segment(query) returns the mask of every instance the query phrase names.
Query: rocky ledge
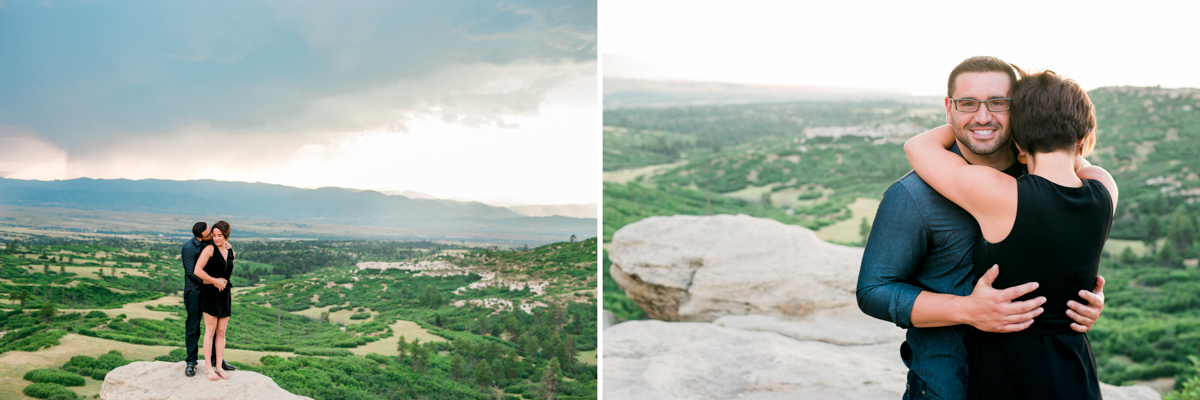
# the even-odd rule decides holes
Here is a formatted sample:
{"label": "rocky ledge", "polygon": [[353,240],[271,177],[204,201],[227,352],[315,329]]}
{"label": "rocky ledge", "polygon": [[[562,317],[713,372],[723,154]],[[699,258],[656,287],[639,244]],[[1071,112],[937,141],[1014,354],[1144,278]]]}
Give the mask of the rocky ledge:
{"label": "rocky ledge", "polygon": [[[603,352],[604,397],[624,399],[783,399],[806,398],[835,399],[899,399],[905,390],[906,369],[898,354],[905,332],[890,323],[870,318],[857,309],[854,292],[863,249],[830,244],[819,240],[809,229],[746,216],[721,215],[710,217],[681,216],[648,218],[615,232],[610,248],[611,274],[631,299],[658,320],[620,322],[606,317]],[[1110,400],[1158,400],[1162,396],[1146,386],[1119,387],[1102,384],[1103,398]]]}
{"label": "rocky ledge", "polygon": [[282,389],[270,378],[256,372],[244,371],[231,371],[229,380],[208,381],[200,368],[196,376],[189,378],[183,374],[185,362],[172,363],[158,361],[156,362],[135,362],[115,369],[107,374],[100,390],[100,398],[108,400],[149,400],[153,399],[188,400],[248,399],[265,400],[312,400],[311,398],[294,395]]}

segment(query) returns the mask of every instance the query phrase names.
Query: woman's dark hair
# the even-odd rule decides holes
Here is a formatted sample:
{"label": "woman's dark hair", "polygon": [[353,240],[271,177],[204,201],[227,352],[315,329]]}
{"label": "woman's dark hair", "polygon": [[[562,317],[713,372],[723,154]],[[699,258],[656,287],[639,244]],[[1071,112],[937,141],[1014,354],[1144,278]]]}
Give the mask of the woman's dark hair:
{"label": "woman's dark hair", "polygon": [[1014,89],[1011,111],[1011,125],[1013,139],[1023,151],[1030,153],[1046,153],[1073,148],[1083,139],[1083,156],[1089,156],[1096,143],[1095,135],[1096,121],[1094,108],[1087,93],[1074,81],[1047,70],[1022,76]]}
{"label": "woman's dark hair", "polygon": [[223,220],[219,221],[213,225],[213,228],[220,230],[223,234],[227,241],[230,237],[231,233],[231,229],[230,224]]}
{"label": "woman's dark hair", "polygon": [[205,222],[198,222],[194,224],[192,231],[195,237],[203,237],[203,233],[208,227]]}

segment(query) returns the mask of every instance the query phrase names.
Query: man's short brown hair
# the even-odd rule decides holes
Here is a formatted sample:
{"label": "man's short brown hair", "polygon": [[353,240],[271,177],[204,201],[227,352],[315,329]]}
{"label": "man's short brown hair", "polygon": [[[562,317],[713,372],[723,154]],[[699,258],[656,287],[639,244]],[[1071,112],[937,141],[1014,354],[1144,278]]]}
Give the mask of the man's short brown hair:
{"label": "man's short brown hair", "polygon": [[1022,70],[1014,65],[1003,61],[995,57],[985,56],[976,56],[964,60],[953,69],[948,80],[948,87],[947,96],[954,99],[954,94],[956,79],[961,73],[972,73],[997,72],[1006,74],[1010,80],[1010,88],[1015,88],[1018,77],[1018,73],[1023,74]]}
{"label": "man's short brown hair", "polygon": [[1073,148],[1083,139],[1083,155],[1088,157],[1095,145],[1096,120],[1094,107],[1087,93],[1077,82],[1048,70],[1023,75],[1014,90],[1011,111],[1011,123],[1013,138],[1023,151],[1031,153],[1046,153]]}

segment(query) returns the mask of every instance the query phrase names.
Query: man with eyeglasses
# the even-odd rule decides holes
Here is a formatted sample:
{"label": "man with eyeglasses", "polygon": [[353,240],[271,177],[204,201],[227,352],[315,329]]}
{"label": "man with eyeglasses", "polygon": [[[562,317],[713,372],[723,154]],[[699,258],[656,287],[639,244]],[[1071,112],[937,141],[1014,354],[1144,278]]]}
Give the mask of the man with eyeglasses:
{"label": "man with eyeglasses", "polygon": [[[900,347],[901,357],[909,369],[904,399],[966,399],[968,364],[963,339],[969,325],[986,332],[1014,332],[1028,328],[1046,300],[1042,297],[1019,302],[1015,299],[1036,289],[1037,283],[1032,282],[1002,290],[990,286],[1004,267],[994,268],[976,283],[972,281],[972,248],[979,235],[978,224],[971,215],[936,192],[911,171],[891,185],[881,201],[864,251],[857,287],[858,306],[865,313],[907,329],[906,340]],[[945,105],[947,120],[955,133],[956,143],[951,149],[972,164],[990,166],[1017,178],[1026,172],[1026,166],[1017,160],[1017,152],[1010,142],[1008,123],[1012,89],[1018,79],[1016,67],[994,57],[979,56],[963,60],[950,74]],[[1068,315],[1077,322],[1071,328],[1084,333],[1092,327],[1103,308],[1102,277],[1093,293],[1088,293],[1089,306],[1070,301]]]}

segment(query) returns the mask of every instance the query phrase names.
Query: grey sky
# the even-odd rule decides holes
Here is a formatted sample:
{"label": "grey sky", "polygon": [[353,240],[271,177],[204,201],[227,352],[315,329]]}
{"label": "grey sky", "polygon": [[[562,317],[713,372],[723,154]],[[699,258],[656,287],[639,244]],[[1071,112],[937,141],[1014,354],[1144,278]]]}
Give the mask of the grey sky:
{"label": "grey sky", "polygon": [[[505,197],[538,203],[595,202],[599,183],[567,185],[538,176],[551,165],[478,164],[460,157],[463,142],[477,134],[501,136],[490,152],[522,154],[571,154],[570,161],[552,166],[587,181],[599,167],[596,136],[596,2],[511,1],[398,2],[390,1],[320,2],[266,1],[182,2],[146,1],[0,2],[0,146],[0,173],[13,178],[66,179],[75,177],[256,180],[303,186],[343,186],[385,190],[416,190],[438,195],[474,198]],[[505,171],[500,181],[477,181],[472,174],[450,175],[432,167],[445,161]],[[365,146],[387,142],[406,147],[421,146],[407,161]],[[331,148],[344,153],[337,157],[313,156]],[[558,187],[557,193],[538,189],[538,184]],[[577,119],[554,117],[563,113],[577,114]],[[410,173],[438,179],[408,179]]]}

